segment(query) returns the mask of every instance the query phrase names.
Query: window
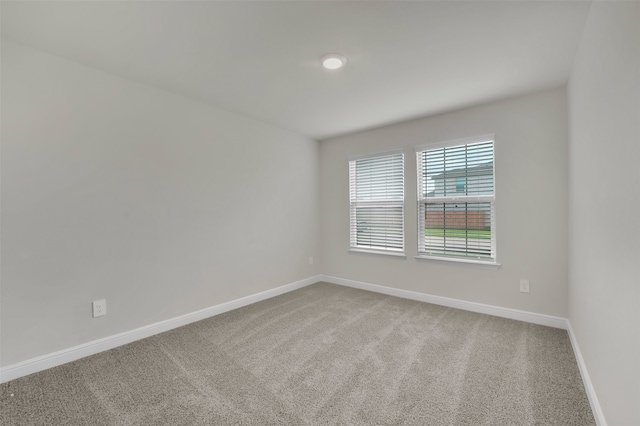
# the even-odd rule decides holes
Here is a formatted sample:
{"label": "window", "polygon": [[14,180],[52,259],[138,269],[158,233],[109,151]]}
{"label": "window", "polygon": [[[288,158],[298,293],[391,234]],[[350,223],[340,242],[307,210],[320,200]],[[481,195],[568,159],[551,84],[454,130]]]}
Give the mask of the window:
{"label": "window", "polygon": [[425,257],[442,257],[450,259],[467,260],[495,263],[496,255],[495,232],[494,150],[494,135],[485,136],[421,147],[417,148],[418,206],[418,255]]}
{"label": "window", "polygon": [[386,154],[356,158],[349,161],[350,196],[350,246],[352,250],[377,251],[384,253],[404,253],[404,156],[402,152],[395,152]]}

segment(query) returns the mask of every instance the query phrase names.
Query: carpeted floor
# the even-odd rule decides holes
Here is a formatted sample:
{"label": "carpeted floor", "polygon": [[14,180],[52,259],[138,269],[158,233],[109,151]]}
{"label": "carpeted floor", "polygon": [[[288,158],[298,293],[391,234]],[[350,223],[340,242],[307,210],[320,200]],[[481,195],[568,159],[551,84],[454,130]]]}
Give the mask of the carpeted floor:
{"label": "carpeted floor", "polygon": [[0,425],[327,425],[332,424],[355,425],[591,425],[595,424],[566,331],[323,283],[317,284],[68,364],[0,385]]}

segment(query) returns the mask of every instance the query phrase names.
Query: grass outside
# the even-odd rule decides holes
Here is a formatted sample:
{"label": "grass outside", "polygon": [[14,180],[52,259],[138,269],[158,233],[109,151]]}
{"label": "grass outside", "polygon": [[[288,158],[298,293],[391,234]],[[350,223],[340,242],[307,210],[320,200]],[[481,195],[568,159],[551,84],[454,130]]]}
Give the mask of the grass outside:
{"label": "grass outside", "polygon": [[482,239],[491,239],[491,230],[465,229],[452,229],[430,228],[425,228],[425,236],[442,237],[446,236],[447,237],[469,238]]}

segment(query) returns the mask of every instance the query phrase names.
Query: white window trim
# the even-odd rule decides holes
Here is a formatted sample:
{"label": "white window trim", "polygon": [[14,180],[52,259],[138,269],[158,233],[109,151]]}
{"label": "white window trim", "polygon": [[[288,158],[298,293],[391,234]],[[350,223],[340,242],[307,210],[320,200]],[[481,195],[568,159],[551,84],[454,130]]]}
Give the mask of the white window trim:
{"label": "white window trim", "polygon": [[493,141],[494,143],[494,164],[495,162],[495,134],[485,134],[479,136],[463,138],[453,140],[449,140],[440,142],[431,142],[427,144],[420,145],[415,147],[415,153],[430,149],[444,148],[453,146],[484,142]]}
{"label": "white window trim", "polygon": [[348,162],[378,157],[385,156],[400,154],[404,154],[404,149],[394,149],[392,150],[388,150],[371,153],[355,155],[352,155],[347,158]]}
{"label": "white window trim", "polygon": [[[417,202],[416,206],[417,230],[417,253],[416,260],[422,260],[442,262],[452,262],[478,266],[496,270],[502,266],[498,261],[496,248],[497,242],[497,230],[496,221],[497,211],[495,203],[496,197],[496,181],[495,177],[496,163],[496,143],[495,134],[486,134],[482,135],[420,145],[415,147],[416,163],[416,184]],[[493,213],[491,216],[491,250],[493,257],[485,260],[476,258],[458,256],[452,255],[448,256],[444,255],[440,256],[421,252],[420,241],[421,224],[420,215],[420,207],[424,197],[421,196],[421,190],[419,182],[419,176],[421,164],[419,153],[428,150],[468,144],[487,142],[493,141],[493,180],[494,186],[492,195],[439,197],[430,198],[429,201],[434,203],[447,201],[448,202],[468,202],[491,201]]]}
{"label": "white window trim", "polygon": [[[352,238],[351,219],[349,223],[349,245],[348,252],[390,256],[406,259],[406,239],[405,235],[406,229],[405,225],[406,215],[406,188],[403,188],[403,198],[400,204],[402,207],[402,249],[379,249],[367,247],[353,246],[351,244]],[[347,163],[350,167],[350,162],[378,157],[396,155],[401,154],[403,161],[403,187],[405,179],[405,157],[404,149],[393,149],[379,152],[356,155],[352,155],[347,158]],[[397,201],[366,201],[362,203],[398,205]],[[351,216],[351,195],[350,191],[351,185],[351,181],[349,181],[349,213]],[[349,173],[349,180],[351,178]]]}
{"label": "white window trim", "polygon": [[406,253],[403,251],[381,250],[351,247],[347,250],[348,252],[361,253],[388,256],[397,257],[405,259],[407,258]]}
{"label": "white window trim", "polygon": [[483,269],[499,269],[501,266],[501,264],[496,262],[490,261],[484,261],[476,259],[464,258],[457,258],[453,256],[446,256],[423,255],[419,255],[414,258],[420,261],[431,261],[441,263],[457,263],[467,264],[473,267],[479,267]]}

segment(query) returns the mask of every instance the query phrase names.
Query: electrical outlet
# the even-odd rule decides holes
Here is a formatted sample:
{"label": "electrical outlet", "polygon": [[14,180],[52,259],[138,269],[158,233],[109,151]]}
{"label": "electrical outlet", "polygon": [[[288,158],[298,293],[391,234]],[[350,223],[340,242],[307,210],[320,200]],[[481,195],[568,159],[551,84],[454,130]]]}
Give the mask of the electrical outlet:
{"label": "electrical outlet", "polygon": [[308,263],[309,265],[313,265],[314,261],[313,256],[310,256],[308,259]]}
{"label": "electrical outlet", "polygon": [[529,280],[524,279],[520,279],[520,292],[527,293],[531,292],[530,291],[530,285]]}
{"label": "electrical outlet", "polygon": [[93,317],[97,317],[106,315],[107,311],[106,302],[105,298],[101,300],[93,301],[92,304],[93,313]]}

